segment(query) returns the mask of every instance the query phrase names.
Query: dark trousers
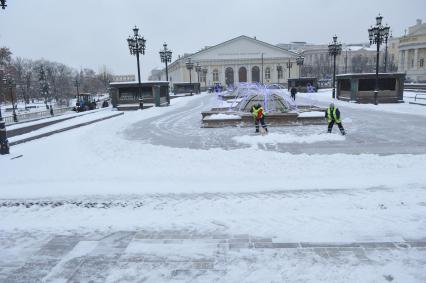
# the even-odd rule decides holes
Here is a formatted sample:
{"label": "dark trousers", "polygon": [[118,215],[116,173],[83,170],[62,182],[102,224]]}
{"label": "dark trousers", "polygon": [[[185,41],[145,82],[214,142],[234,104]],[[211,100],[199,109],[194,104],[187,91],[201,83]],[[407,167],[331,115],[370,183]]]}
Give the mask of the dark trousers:
{"label": "dark trousers", "polygon": [[291,93],[291,96],[294,101],[296,98],[296,94],[295,93]]}
{"label": "dark trousers", "polygon": [[259,132],[259,122],[261,125],[265,130],[267,132],[268,130],[265,123],[264,118],[265,117],[263,117],[259,119],[255,119],[255,124],[256,132]]}
{"label": "dark trousers", "polygon": [[[333,126],[335,122],[333,119],[332,121],[328,123],[328,133],[331,133],[332,131]],[[343,127],[341,122],[339,123],[335,123],[338,125],[339,129],[343,136],[344,134],[345,136],[345,131]]]}

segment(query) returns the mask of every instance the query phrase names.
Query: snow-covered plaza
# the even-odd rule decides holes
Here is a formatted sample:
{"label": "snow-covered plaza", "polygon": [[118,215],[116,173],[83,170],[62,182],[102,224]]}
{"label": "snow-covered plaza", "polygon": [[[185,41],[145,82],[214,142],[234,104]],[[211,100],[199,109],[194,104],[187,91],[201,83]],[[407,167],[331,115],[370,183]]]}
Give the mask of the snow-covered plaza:
{"label": "snow-covered plaza", "polygon": [[[173,99],[170,106],[129,112],[117,117],[11,147],[11,154],[0,156],[1,177],[0,182],[0,282],[410,282],[426,282],[426,107],[412,104],[364,105],[335,101],[341,112],[347,135],[342,137],[334,127],[332,134],[326,134],[326,126],[271,127],[268,136],[254,135],[254,127],[201,128],[201,113],[218,103],[215,94],[204,94]],[[331,99],[330,89],[313,94],[298,94],[296,102],[327,106]],[[79,120],[89,119],[90,115],[84,115]],[[58,122],[51,129],[62,127]]]}

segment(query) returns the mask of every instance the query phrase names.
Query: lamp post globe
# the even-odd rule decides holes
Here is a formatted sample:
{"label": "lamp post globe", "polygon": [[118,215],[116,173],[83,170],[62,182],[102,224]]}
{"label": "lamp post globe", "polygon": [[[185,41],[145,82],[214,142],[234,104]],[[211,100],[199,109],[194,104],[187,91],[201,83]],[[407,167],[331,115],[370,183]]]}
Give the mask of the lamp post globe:
{"label": "lamp post globe", "polygon": [[129,36],[127,39],[129,50],[131,55],[136,55],[137,60],[138,82],[138,94],[140,106],[140,109],[143,109],[143,102],[142,91],[140,73],[140,69],[139,54],[140,54],[144,55],[145,53],[146,41],[143,36],[139,35],[139,29],[136,25],[133,29],[133,36]]}
{"label": "lamp post globe", "polygon": [[330,44],[328,46],[329,55],[332,56],[333,56],[333,74],[332,93],[332,98],[335,99],[336,97],[335,85],[336,69],[336,56],[341,54],[342,48],[342,44],[337,42],[337,37],[336,34],[333,38],[333,42]]}

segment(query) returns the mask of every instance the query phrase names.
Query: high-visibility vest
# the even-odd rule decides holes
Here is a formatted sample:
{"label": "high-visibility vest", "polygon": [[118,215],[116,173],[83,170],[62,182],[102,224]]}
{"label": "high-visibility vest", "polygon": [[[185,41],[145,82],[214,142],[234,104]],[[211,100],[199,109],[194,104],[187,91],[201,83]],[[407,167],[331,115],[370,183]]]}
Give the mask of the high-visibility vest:
{"label": "high-visibility vest", "polygon": [[334,118],[334,121],[337,123],[341,123],[340,117],[339,119],[336,114],[337,107],[333,108],[333,113],[330,107],[327,110],[327,119],[329,124]]}
{"label": "high-visibility vest", "polygon": [[261,119],[264,115],[264,111],[263,107],[261,107],[257,109],[255,108],[253,108],[253,110],[252,114],[255,119]]}

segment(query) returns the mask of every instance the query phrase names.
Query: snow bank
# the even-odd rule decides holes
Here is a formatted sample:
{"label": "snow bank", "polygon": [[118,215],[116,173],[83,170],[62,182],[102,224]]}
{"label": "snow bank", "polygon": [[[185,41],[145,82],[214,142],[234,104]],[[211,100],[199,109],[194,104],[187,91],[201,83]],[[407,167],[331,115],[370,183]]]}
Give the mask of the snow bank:
{"label": "snow bank", "polygon": [[298,93],[296,102],[304,104],[305,103],[317,105],[320,104],[327,107],[329,103],[333,102],[336,106],[341,107],[346,107],[356,109],[365,109],[377,111],[382,112],[394,113],[399,114],[408,114],[426,116],[426,107],[419,105],[409,104],[408,96],[412,96],[414,94],[405,92],[404,95],[404,103],[384,103],[376,105],[372,104],[364,104],[352,103],[335,99],[332,98],[332,91],[328,89],[323,89],[314,94],[310,93]]}
{"label": "snow bank", "polygon": [[215,114],[205,117],[204,120],[222,120],[241,119],[241,117],[237,115],[231,114],[225,114],[219,113],[221,114]]}
{"label": "snow bank", "polygon": [[331,141],[341,141],[345,140],[345,137],[337,134],[330,134],[326,133],[301,136],[289,134],[284,134],[272,133],[264,136],[260,135],[249,136],[251,135],[239,136],[232,138],[238,142],[243,144],[247,144],[255,147],[259,144],[277,144],[300,143],[311,143]]}
{"label": "snow bank", "polygon": [[325,117],[325,113],[324,112],[316,111],[312,111],[308,112],[303,112],[298,115],[298,117],[304,118],[305,117]]}

